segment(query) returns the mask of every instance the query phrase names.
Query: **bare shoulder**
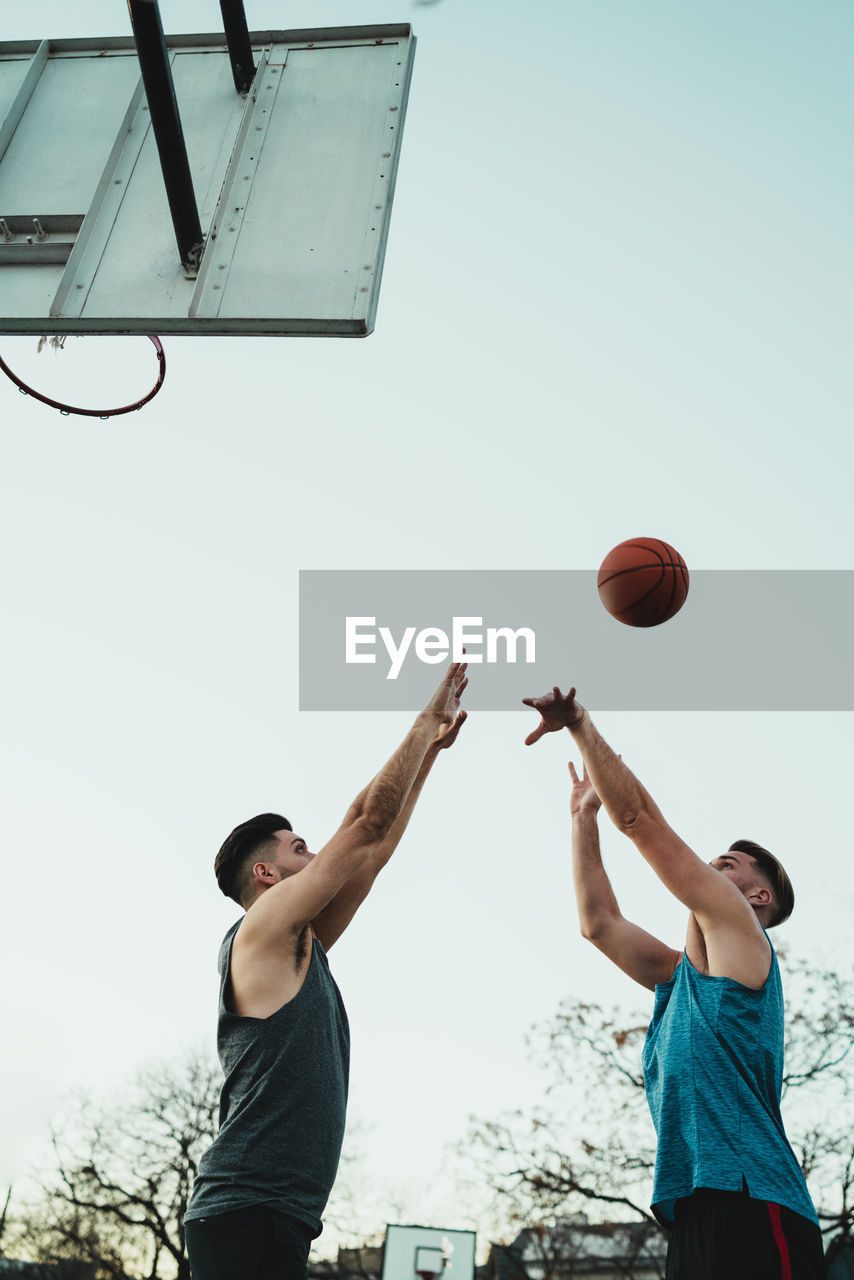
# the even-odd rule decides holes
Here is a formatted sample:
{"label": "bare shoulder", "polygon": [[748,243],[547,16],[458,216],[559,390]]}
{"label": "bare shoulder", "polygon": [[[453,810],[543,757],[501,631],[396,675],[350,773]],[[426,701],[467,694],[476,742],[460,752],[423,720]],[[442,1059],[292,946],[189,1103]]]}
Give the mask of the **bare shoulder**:
{"label": "bare shoulder", "polygon": [[248,918],[263,899],[248,911],[232,942],[228,1003],[232,1012],[244,1017],[266,1019],[295,997],[303,985],[311,961],[313,936],[310,924],[295,928],[287,935],[260,927]]}
{"label": "bare shoulder", "polygon": [[773,962],[773,951],[770,941],[755,916],[744,922],[729,923],[713,920],[700,922],[692,915],[689,924],[686,942],[686,953],[692,965],[700,972],[712,977],[727,977],[751,989],[760,990],[766,984]]}

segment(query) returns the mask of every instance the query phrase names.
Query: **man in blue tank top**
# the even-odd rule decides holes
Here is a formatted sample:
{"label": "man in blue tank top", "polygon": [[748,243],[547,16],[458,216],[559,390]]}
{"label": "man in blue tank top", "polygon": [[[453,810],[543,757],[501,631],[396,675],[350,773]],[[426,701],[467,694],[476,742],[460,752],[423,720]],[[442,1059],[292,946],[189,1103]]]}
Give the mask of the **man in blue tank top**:
{"label": "man in blue tank top", "polygon": [[392,758],[352,803],[338,831],[316,856],[281,814],[262,814],[235,828],[218,853],[214,867],[221,890],[244,908],[245,915],[229,929],[221,946],[218,1049],[225,1077],[221,1095],[219,1135],[201,1160],[184,1222],[192,1280],[304,1280],[311,1241],[321,1231],[321,1217],[334,1181],[344,1132],[349,1064],[349,1027],[341,996],[329,970],[326,953],[345,930],[401,839],[422,787],[439,752],[453,744],[467,715],[458,706],[467,682],[464,663],[454,664]]}
{"label": "man in blue tank top", "polygon": [[[546,697],[523,700],[543,717],[525,743],[567,727],[581,752],[585,767],[581,779],[570,762],[573,870],[582,934],[627,974],[656,995],[643,1056],[645,1088],[658,1138],[652,1209],[670,1233],[666,1280],[817,1280],[825,1275],[819,1223],[796,1158],[786,1138],[780,1113],[783,1055],[783,1001],[777,960],[765,930],[789,917],[795,899],[787,875],[774,857],[752,841],[738,841],[707,866],[671,829],[648,793],[602,738],[572,690],[564,697],[557,687]],[[596,814],[601,803],[619,830],[628,835],[667,888],[690,910],[685,951],[674,950],[622,916],[600,855]]]}

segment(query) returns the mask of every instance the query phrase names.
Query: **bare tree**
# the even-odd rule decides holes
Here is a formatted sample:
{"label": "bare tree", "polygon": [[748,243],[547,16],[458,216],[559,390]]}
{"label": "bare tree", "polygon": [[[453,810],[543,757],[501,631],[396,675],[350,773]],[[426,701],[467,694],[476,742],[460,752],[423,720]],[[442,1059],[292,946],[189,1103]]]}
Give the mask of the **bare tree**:
{"label": "bare tree", "polygon": [[177,1066],[154,1068],[139,1075],[122,1101],[100,1107],[80,1096],[51,1135],[56,1168],[41,1178],[42,1197],[18,1216],[17,1238],[34,1258],[43,1262],[70,1258],[94,1264],[97,1280],[191,1280],[185,1250],[183,1218],[201,1154],[215,1137],[221,1076],[216,1065],[194,1055]]}
{"label": "bare tree", "polygon": [[[508,1228],[551,1223],[588,1208],[602,1219],[654,1221],[648,1209],[654,1163],[655,1137],[643,1091],[641,1055],[648,1017],[630,1017],[570,998],[550,1022],[534,1029],[529,1039],[532,1055],[546,1066],[548,1082],[542,1105],[532,1110],[509,1113],[492,1120],[474,1119],[463,1148],[491,1189]],[[785,964],[788,1012],[784,1104],[790,1140],[803,1165],[824,1230],[835,1237],[851,1234],[854,1222],[854,974],[819,968],[800,960]]]}
{"label": "bare tree", "polygon": [[3,1239],[6,1233],[7,1217],[9,1205],[12,1193],[12,1187],[11,1184],[8,1188],[2,1212],[0,1215],[0,1258],[2,1258],[4,1253]]}
{"label": "bare tree", "polygon": [[84,1214],[74,1210],[65,1211],[56,1203],[45,1199],[37,1204],[28,1206],[15,1223],[11,1236],[15,1253],[38,1267],[35,1274],[53,1278],[62,1276],[62,1280],[135,1280],[125,1270],[120,1257],[121,1252],[92,1214]]}
{"label": "bare tree", "polygon": [[474,1120],[466,1143],[485,1180],[497,1196],[510,1225],[520,1227],[528,1223],[547,1223],[596,1205],[611,1218],[621,1215],[654,1221],[648,1211],[648,1184],[654,1159],[654,1138],[643,1094],[639,1062],[645,1027],[625,1025],[619,1014],[609,1014],[596,1005],[568,999],[551,1022],[534,1030],[528,1040],[535,1056],[548,1063],[550,1079],[542,1104],[527,1113],[520,1110],[489,1120]]}
{"label": "bare tree", "polygon": [[560,1220],[550,1227],[540,1224],[524,1229],[509,1246],[498,1246],[498,1252],[503,1255],[498,1266],[488,1264],[486,1280],[497,1280],[499,1274],[509,1280],[569,1280],[594,1273],[610,1280],[634,1280],[641,1277],[645,1280],[663,1280],[665,1269],[665,1243],[657,1224],[645,1221],[617,1224],[612,1223],[590,1224],[584,1214]]}

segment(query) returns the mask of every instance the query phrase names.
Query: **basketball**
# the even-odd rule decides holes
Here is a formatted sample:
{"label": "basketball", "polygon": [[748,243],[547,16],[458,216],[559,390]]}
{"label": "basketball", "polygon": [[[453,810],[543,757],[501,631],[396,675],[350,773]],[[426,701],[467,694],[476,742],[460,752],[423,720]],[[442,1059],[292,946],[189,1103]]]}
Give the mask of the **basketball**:
{"label": "basketball", "polygon": [[606,610],[620,622],[636,627],[652,627],[668,621],[680,610],[687,596],[689,579],[686,563],[674,548],[662,540],[653,538],[636,538],[620,543],[609,552],[600,566],[597,584],[601,600]]}

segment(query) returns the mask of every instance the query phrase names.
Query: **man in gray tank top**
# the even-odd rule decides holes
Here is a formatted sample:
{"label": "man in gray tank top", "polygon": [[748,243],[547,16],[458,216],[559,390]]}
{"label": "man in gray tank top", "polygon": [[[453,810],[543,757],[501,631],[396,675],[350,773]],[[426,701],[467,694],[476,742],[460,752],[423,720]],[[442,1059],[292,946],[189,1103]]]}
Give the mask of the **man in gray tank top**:
{"label": "man in gray tank top", "polygon": [[185,1218],[186,1242],[193,1280],[303,1280],[311,1240],[321,1232],[321,1219],[336,1173],[344,1131],[349,1063],[349,1028],[343,1003],[325,955],[350,922],[398,844],[438,752],[454,743],[467,714],[457,709],[466,683],[465,664],[454,663],[397,751],[351,805],[334,837],[315,855],[280,814],[262,814],[236,827],[221,847],[214,866],[221,890],[244,907],[245,915],[229,929],[220,949],[218,1050],[225,1077],[221,1096],[219,1135],[202,1158]]}

